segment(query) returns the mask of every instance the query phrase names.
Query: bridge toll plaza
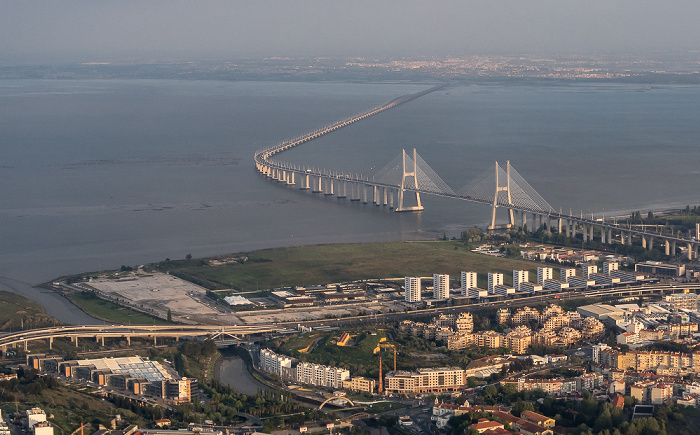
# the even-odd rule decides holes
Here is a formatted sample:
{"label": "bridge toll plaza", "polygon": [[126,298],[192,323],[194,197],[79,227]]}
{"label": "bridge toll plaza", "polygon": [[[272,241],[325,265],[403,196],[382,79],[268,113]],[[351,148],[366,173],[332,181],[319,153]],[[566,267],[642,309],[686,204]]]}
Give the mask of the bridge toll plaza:
{"label": "bridge toll plaza", "polygon": [[[656,246],[662,246],[666,255],[675,255],[680,247],[688,260],[697,259],[700,243],[700,225],[696,226],[694,237],[655,232],[646,227],[635,228],[581,214],[577,216],[571,211],[567,214],[556,210],[507,162],[504,170],[496,161],[494,170],[490,168],[470,181],[463,188],[456,191],[446,184],[414,150],[410,154],[403,150],[399,156],[373,176],[358,174],[345,174],[340,172],[285,163],[272,158],[285,151],[354,123],[413,100],[443,87],[442,85],[414,94],[405,95],[379,107],[279,144],[256,152],[254,158],[257,171],[264,176],[286,185],[295,185],[298,175],[301,190],[310,190],[314,193],[329,195],[337,194],[338,198],[346,198],[349,189],[351,201],[367,204],[370,196],[374,205],[388,207],[397,212],[416,212],[424,209],[420,195],[426,194],[485,204],[492,207],[492,218],[488,228],[490,232],[506,231],[517,226],[537,228],[547,225],[548,229],[556,227],[559,233],[575,238],[580,233],[584,242],[593,241],[597,233],[601,243],[611,243],[616,240],[631,246],[633,237],[641,240],[642,246],[650,251]],[[508,210],[508,222],[503,225],[496,225],[496,212],[499,207]],[[410,196],[412,200],[411,204],[405,203]]]}

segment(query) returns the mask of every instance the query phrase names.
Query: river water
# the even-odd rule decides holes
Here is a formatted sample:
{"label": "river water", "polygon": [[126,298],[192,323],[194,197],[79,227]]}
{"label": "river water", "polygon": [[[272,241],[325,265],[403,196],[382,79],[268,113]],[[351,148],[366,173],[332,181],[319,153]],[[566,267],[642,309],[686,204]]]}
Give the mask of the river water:
{"label": "river water", "polygon": [[[457,234],[466,227],[485,224],[490,211],[486,206],[424,196],[425,212],[397,214],[383,208],[314,195],[268,181],[255,172],[252,160],[254,151],[387,102],[397,96],[425,89],[431,84],[292,83],[134,80],[0,80],[0,274],[0,288],[41,283],[66,274],[136,265],[190,254],[197,257],[272,247],[323,243],[401,240]],[[476,85],[445,88],[282,154],[281,159],[314,166],[373,175],[404,149],[414,148],[454,190],[506,159],[555,208],[599,215],[700,203],[700,86],[558,84],[550,86]],[[64,304],[31,289],[24,291],[50,309],[61,311],[59,321],[83,322]]]}
{"label": "river water", "polygon": [[255,379],[248,370],[246,364],[240,357],[223,350],[221,360],[220,360],[216,375],[218,380],[225,385],[232,387],[238,392],[250,395],[254,395],[260,390],[265,390],[267,387]]}

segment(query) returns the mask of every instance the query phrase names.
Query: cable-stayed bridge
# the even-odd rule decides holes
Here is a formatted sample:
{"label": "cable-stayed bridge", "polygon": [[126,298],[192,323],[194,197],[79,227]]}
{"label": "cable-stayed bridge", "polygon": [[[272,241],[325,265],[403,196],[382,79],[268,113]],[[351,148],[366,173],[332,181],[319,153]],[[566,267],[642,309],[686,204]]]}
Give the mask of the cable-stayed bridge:
{"label": "cable-stayed bridge", "polygon": [[[530,228],[538,228],[544,225],[570,237],[581,233],[584,242],[594,239],[596,231],[602,243],[613,243],[613,233],[622,244],[632,244],[632,237],[641,237],[642,245],[649,250],[653,249],[655,240],[662,242],[666,255],[676,255],[677,245],[686,245],[686,254],[688,259],[698,258],[700,225],[696,226],[696,238],[689,238],[628,227],[589,216],[566,214],[555,210],[507,161],[504,169],[498,162],[458,190],[454,190],[413,150],[411,154],[404,151],[374,175],[354,174],[282,162],[277,157],[280,153],[399,105],[413,100],[445,86],[440,85],[418,93],[405,95],[395,99],[386,104],[268,148],[257,151],[254,156],[256,168],[263,175],[284,185],[296,185],[298,180],[300,190],[310,190],[314,193],[336,196],[367,204],[371,200],[374,205],[391,207],[395,212],[419,211],[424,209],[420,194],[428,194],[485,204],[492,207],[491,223],[487,229],[494,231],[527,225],[527,215],[531,216]],[[496,210],[500,207],[508,210],[508,223],[501,225],[496,225]]]}

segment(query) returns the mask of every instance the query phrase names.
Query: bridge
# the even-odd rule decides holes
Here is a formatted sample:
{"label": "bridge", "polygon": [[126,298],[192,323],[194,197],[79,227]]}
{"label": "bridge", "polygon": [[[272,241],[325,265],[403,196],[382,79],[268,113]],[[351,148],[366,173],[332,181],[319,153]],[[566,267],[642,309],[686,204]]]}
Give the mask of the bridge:
{"label": "bridge", "polygon": [[[614,238],[623,244],[631,245],[634,237],[640,239],[643,247],[652,251],[657,240],[667,256],[677,255],[677,247],[684,246],[687,259],[697,259],[700,242],[700,225],[696,225],[694,238],[677,235],[619,224],[594,216],[574,215],[571,210],[567,213],[555,210],[507,161],[504,168],[495,161],[495,166],[476,177],[460,189],[454,190],[444,182],[416,152],[408,153],[404,150],[380,171],[372,176],[360,174],[346,174],[341,172],[292,164],[278,160],[278,154],[357,122],[408,102],[444,87],[440,85],[418,93],[405,95],[373,109],[262,150],[257,151],[254,156],[256,170],[267,178],[288,186],[296,186],[298,178],[300,189],[323,195],[333,195],[366,204],[371,200],[374,205],[388,207],[397,212],[420,211],[424,209],[420,194],[427,194],[484,204],[492,207],[491,222],[488,229],[493,232],[527,225],[529,214],[532,223],[529,228],[539,228],[546,224],[547,229],[555,229],[560,233],[572,238],[581,233],[584,243],[599,237],[600,243],[612,243]],[[507,210],[508,222],[504,225],[496,225],[496,212],[499,207]]]}
{"label": "bridge", "polygon": [[4,352],[10,347],[23,346],[26,351],[29,342],[47,340],[51,349],[55,338],[68,338],[78,347],[80,338],[91,339],[100,342],[104,345],[106,338],[126,339],[129,345],[133,337],[152,339],[155,346],[159,337],[165,338],[198,337],[231,344],[255,335],[288,331],[285,326],[267,325],[245,325],[223,326],[201,325],[168,325],[164,326],[148,325],[99,325],[65,326],[27,330],[0,335],[0,349]]}

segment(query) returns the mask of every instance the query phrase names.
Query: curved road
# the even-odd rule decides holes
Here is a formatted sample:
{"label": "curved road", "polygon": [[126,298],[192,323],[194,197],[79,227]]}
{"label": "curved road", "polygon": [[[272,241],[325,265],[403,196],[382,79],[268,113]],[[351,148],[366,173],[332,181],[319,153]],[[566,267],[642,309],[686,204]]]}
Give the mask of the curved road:
{"label": "curved road", "polygon": [[5,291],[17,294],[31,300],[33,300],[42,305],[48,315],[65,324],[78,325],[96,325],[103,324],[104,322],[88,315],[67,299],[61,295],[55,292],[37,287],[25,282],[6,277],[0,277],[0,291]]}

